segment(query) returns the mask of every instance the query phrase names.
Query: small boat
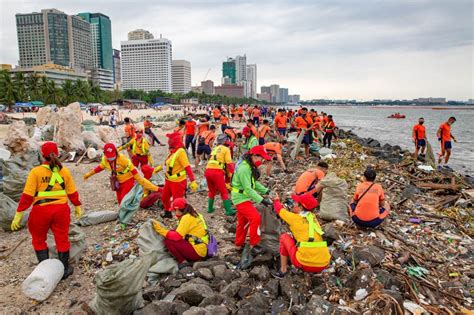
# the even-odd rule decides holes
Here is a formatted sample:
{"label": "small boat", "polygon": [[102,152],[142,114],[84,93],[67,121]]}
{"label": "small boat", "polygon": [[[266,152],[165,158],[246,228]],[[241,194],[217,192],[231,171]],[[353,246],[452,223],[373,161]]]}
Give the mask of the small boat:
{"label": "small boat", "polygon": [[399,113],[394,113],[396,114],[392,114],[389,116],[387,116],[387,118],[398,119],[404,119],[406,116]]}

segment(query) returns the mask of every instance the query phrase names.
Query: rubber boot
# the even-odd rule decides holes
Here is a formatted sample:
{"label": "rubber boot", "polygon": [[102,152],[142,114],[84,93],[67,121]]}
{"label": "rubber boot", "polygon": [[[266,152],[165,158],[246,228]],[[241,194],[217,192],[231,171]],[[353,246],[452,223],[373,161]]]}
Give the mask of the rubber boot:
{"label": "rubber boot", "polygon": [[73,274],[74,269],[73,267],[69,265],[69,251],[65,252],[58,252],[58,258],[62,263],[64,267],[64,274],[62,278],[63,280],[67,278],[72,274]]}
{"label": "rubber boot", "polygon": [[172,211],[166,211],[166,209],[162,215],[162,218],[167,218],[171,219],[173,216],[171,212]]}
{"label": "rubber boot", "polygon": [[38,259],[38,263],[40,263],[45,260],[48,259],[49,259],[49,250],[47,249],[43,249],[45,250],[39,250],[35,251],[37,259]]}
{"label": "rubber boot", "polygon": [[213,213],[215,209],[214,208],[214,199],[212,199],[208,198],[208,208],[207,212],[209,213]]}
{"label": "rubber boot", "polygon": [[236,211],[232,208],[232,204],[230,199],[226,199],[228,200],[223,200],[223,204],[225,209],[225,214],[229,216],[231,216],[235,215]]}

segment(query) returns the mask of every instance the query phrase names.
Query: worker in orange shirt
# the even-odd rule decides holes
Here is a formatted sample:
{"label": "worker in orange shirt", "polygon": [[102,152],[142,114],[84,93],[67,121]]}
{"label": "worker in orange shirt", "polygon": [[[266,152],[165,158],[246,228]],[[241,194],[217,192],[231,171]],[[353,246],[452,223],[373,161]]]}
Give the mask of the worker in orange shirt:
{"label": "worker in orange shirt", "polygon": [[178,133],[182,136],[184,142],[185,137],[185,133],[186,125],[185,127],[186,121],[184,119],[180,119],[178,122],[178,124],[173,130],[173,132],[177,132]]}
{"label": "worker in orange shirt", "polygon": [[327,144],[327,147],[330,148],[331,146],[332,137],[336,134],[334,134],[336,127],[335,123],[334,123],[332,115],[328,115],[327,117],[327,121],[324,125],[323,130],[324,128],[323,147],[326,147]]}
{"label": "worker in orange shirt", "polygon": [[178,198],[183,198],[185,195],[187,184],[187,176],[191,182],[189,186],[193,192],[197,191],[198,187],[187,156],[182,139],[178,133],[172,133],[166,135],[168,138],[169,154],[165,162],[166,167],[165,178],[165,184],[163,188],[162,198],[161,198],[165,212],[164,215],[165,218],[171,218],[172,216],[171,199],[175,200]]}
{"label": "worker in orange shirt", "polygon": [[234,163],[233,163],[230,149],[225,145],[227,138],[227,136],[221,133],[216,140],[217,145],[213,148],[204,174],[208,185],[208,213],[214,212],[214,203],[217,190],[221,196],[225,210],[225,214],[230,216],[235,214],[235,212],[232,208],[232,204],[229,198],[229,194],[226,186],[226,182],[230,182],[230,179],[234,171]]}
{"label": "worker in orange shirt", "polygon": [[425,155],[426,143],[426,129],[424,125],[424,118],[422,117],[418,119],[418,124],[416,124],[413,128],[412,136],[415,144],[415,151],[414,156],[416,160],[420,149],[421,147],[421,151],[420,155],[424,160]]}
{"label": "worker in orange shirt", "polygon": [[249,128],[253,136],[255,136],[258,140],[258,130],[255,125],[252,119],[248,119],[247,122],[246,126]]}
{"label": "worker in orange shirt", "polygon": [[159,141],[159,140],[152,130],[153,124],[151,121],[151,117],[148,115],[147,115],[144,122],[144,131],[152,140],[151,144],[153,147],[155,142],[159,144],[160,146],[164,146],[164,144]]}
{"label": "worker in orange shirt", "polygon": [[445,156],[445,166],[448,162],[451,154],[452,146],[451,139],[455,142],[457,142],[456,138],[452,135],[451,131],[451,127],[453,123],[457,121],[455,117],[450,117],[445,123],[441,124],[437,132],[437,136],[439,141],[441,141],[441,154],[439,154],[438,164],[441,164],[443,156],[444,158]]}
{"label": "worker in orange shirt", "polygon": [[215,106],[215,107],[212,111],[213,119],[214,117],[214,122],[219,122],[221,114],[221,109],[220,111],[219,106]]}
{"label": "worker in orange shirt", "polygon": [[149,148],[149,143],[143,135],[143,130],[137,130],[134,137],[131,141],[120,147],[118,149],[119,152],[125,149],[131,148],[132,158],[131,157],[132,163],[135,167],[140,167],[148,164],[153,165],[153,160]]}
{"label": "worker in orange shirt", "polygon": [[255,105],[251,112],[251,114],[254,125],[258,127],[260,123],[260,119],[261,113],[260,108],[259,110],[258,105]]}
{"label": "worker in orange shirt", "polygon": [[237,112],[238,112],[239,122],[242,122],[243,119],[244,109],[242,105],[239,105]]}
{"label": "worker in orange shirt", "polygon": [[99,165],[95,168],[84,175],[84,180],[86,180],[92,176],[106,169],[110,171],[111,173],[110,179],[111,189],[116,192],[116,195],[119,206],[122,200],[135,185],[135,181],[146,189],[153,191],[158,191],[158,187],[147,180],[141,177],[137,170],[130,160],[118,152],[114,144],[108,143],[103,147],[104,154]]}
{"label": "worker in orange shirt", "polygon": [[281,142],[268,142],[263,145],[271,159],[270,161],[266,163],[266,176],[270,176],[271,171],[273,164],[273,160],[277,160],[279,163],[282,169],[285,173],[288,173],[288,171],[283,160],[282,153],[283,147],[287,147],[287,142],[288,141],[284,140],[280,143]]}
{"label": "worker in orange shirt", "polygon": [[258,133],[259,145],[261,145],[265,144],[267,135],[271,130],[270,125],[269,127],[269,122],[266,118],[265,120],[264,118],[263,123],[258,129]]}
{"label": "worker in orange shirt", "polygon": [[185,123],[185,148],[187,152],[189,148],[191,145],[193,159],[196,155],[196,142],[195,140],[197,136],[196,135],[196,126],[197,124],[195,120],[194,122],[193,116],[190,112],[187,116],[187,119]]}
{"label": "worker in orange shirt", "polygon": [[306,193],[310,193],[316,197],[318,197],[319,192],[323,189],[320,182],[325,176],[328,170],[328,165],[325,161],[320,161],[314,169],[310,169],[302,173],[295,183],[294,192],[297,195],[301,195]]}
{"label": "worker in orange shirt", "polygon": [[294,127],[298,130],[298,135],[302,132],[304,132],[302,143],[305,147],[305,153],[306,157],[309,157],[309,147],[312,142],[312,136],[311,132],[310,132],[312,128],[313,122],[311,118],[307,113],[307,108],[303,107],[301,111],[301,114],[296,117],[293,123]]}
{"label": "worker in orange shirt", "polygon": [[34,167],[29,174],[14,217],[11,226],[11,230],[15,231],[21,228],[21,221],[26,210],[33,204],[31,212],[28,219],[28,228],[32,238],[32,244],[34,249],[39,263],[49,258],[49,250],[46,242],[47,238],[47,233],[51,228],[55,241],[59,259],[64,266],[63,280],[73,273],[73,269],[69,264],[69,256],[70,244],[69,239],[70,211],[68,200],[75,206],[75,214],[77,218],[82,216],[81,202],[72,177],[70,171],[62,165],[58,158],[59,152],[57,145],[53,142],[45,142],[41,148],[41,154],[45,162],[39,166]]}
{"label": "worker in orange shirt", "polygon": [[376,173],[372,168],[367,168],[364,173],[364,181],[358,185],[357,185],[354,196],[350,203],[350,216],[355,224],[361,227],[367,227],[374,228],[381,224],[388,215],[390,211],[390,204],[385,199],[384,191],[380,184],[375,183]]}
{"label": "worker in orange shirt", "polygon": [[215,133],[216,128],[215,125],[211,125],[209,130],[202,132],[204,133],[200,136],[197,150],[196,167],[200,165],[200,161],[203,160],[207,159],[208,157],[211,153],[211,148],[213,144],[213,142],[216,136]]}
{"label": "worker in orange shirt", "polygon": [[224,133],[226,129],[229,125],[229,120],[230,122],[229,116],[228,118],[226,114],[224,111],[221,115],[220,120],[221,125],[221,129],[222,133]]}
{"label": "worker in orange shirt", "polygon": [[[125,117],[124,120],[125,125],[124,127],[124,131],[126,139],[126,143],[130,142],[135,137],[136,129],[134,125],[132,123],[129,117]],[[131,149],[129,148],[127,151],[130,158],[132,157]],[[124,144],[123,141],[122,144]]]}
{"label": "worker in orange shirt", "polygon": [[274,122],[275,133],[276,133],[278,137],[280,142],[283,141],[284,137],[286,136],[287,126],[287,117],[286,113],[284,109],[278,109],[277,115],[276,116]]}

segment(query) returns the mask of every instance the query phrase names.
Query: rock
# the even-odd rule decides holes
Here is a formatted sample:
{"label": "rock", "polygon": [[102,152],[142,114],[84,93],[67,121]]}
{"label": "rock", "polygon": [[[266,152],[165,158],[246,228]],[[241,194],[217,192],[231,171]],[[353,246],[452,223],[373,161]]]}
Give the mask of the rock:
{"label": "rock", "polygon": [[366,143],[367,146],[374,148],[381,147],[381,146],[380,142],[374,139],[370,138],[369,138]]}
{"label": "rock", "polygon": [[58,119],[58,115],[50,106],[46,106],[39,109],[36,115],[36,122],[37,126],[52,125],[54,126],[57,123]]}
{"label": "rock", "polygon": [[182,277],[186,279],[190,279],[194,278],[196,274],[195,273],[193,268],[191,267],[186,267],[179,270],[179,274],[183,276]]}
{"label": "rock", "polygon": [[225,282],[229,282],[232,278],[232,274],[228,269],[226,265],[221,264],[213,267],[212,268],[213,273],[215,278],[221,280],[221,279],[227,281]]}
{"label": "rock", "polygon": [[382,293],[389,295],[395,299],[401,308],[403,312],[404,309],[404,305],[403,307],[404,300],[403,296],[400,292],[391,290],[382,290]]}
{"label": "rock", "polygon": [[201,307],[205,307],[211,305],[219,305],[223,303],[225,300],[226,298],[227,297],[221,294],[213,294],[203,299],[201,303],[198,305]]}
{"label": "rock", "polygon": [[253,278],[257,279],[261,281],[265,281],[269,279],[270,277],[270,272],[267,266],[263,265],[255,267],[250,271],[249,276]]}
{"label": "rock", "polygon": [[258,292],[244,299],[238,303],[238,307],[239,305],[241,306],[238,313],[240,315],[240,311],[244,310],[250,306],[252,307],[249,307],[258,311],[254,313],[241,313],[242,314],[251,314],[266,313],[267,308],[268,304],[268,299],[262,294]]}
{"label": "rock", "polygon": [[294,279],[293,277],[287,276],[284,279],[280,280],[280,289],[283,297],[287,298],[289,300],[293,300],[294,305],[295,304],[299,304],[299,293],[295,285],[296,284],[298,280]]}
{"label": "rock", "polygon": [[392,151],[392,146],[389,144],[387,143],[383,145],[382,149],[386,151]]}
{"label": "rock", "polygon": [[403,149],[399,146],[397,145],[393,145],[395,146],[392,146],[392,151],[399,152],[403,151],[401,150]]}
{"label": "rock", "polygon": [[234,281],[232,282],[222,289],[220,293],[229,297],[233,297],[239,292],[240,286],[242,282],[240,281]]}
{"label": "rock", "polygon": [[207,315],[226,315],[230,314],[230,312],[226,306],[222,305],[210,305],[206,307],[205,306],[206,314]]}
{"label": "rock", "polygon": [[288,305],[282,298],[275,300],[272,302],[271,309],[271,314],[281,314],[287,311],[288,307]]}
{"label": "rock", "polygon": [[254,291],[255,286],[248,283],[244,283],[246,284],[241,285],[239,290],[238,293],[237,293],[240,298],[241,299],[245,299],[248,295]]}
{"label": "rock", "polygon": [[154,287],[149,287],[144,289],[142,295],[145,300],[150,301],[154,301],[159,300],[161,299],[164,292],[164,288],[156,286],[152,286]]}
{"label": "rock", "polygon": [[340,233],[338,228],[335,223],[329,223],[325,225],[324,224],[323,229],[324,233],[323,238],[327,241],[328,245],[330,245],[335,241],[339,240],[340,236]]}
{"label": "rock", "polygon": [[356,301],[360,301],[364,299],[368,296],[368,293],[366,289],[362,288],[360,289],[358,289],[355,293],[354,300]]}
{"label": "rock", "polygon": [[377,281],[378,281],[383,285],[385,289],[392,290],[396,289],[398,290],[402,289],[403,283],[400,282],[397,278],[393,276],[386,270],[380,268],[376,268],[372,270],[376,276]]}
{"label": "rock", "polygon": [[402,198],[404,198],[408,199],[415,195],[416,194],[420,194],[421,192],[422,191],[415,186],[413,185],[407,185],[403,190],[401,193]]}
{"label": "rock", "polygon": [[361,289],[366,289],[368,293],[369,292],[370,292],[371,283],[374,276],[374,274],[371,268],[367,268],[363,269],[357,269],[351,276],[346,279],[346,286],[350,287],[353,291],[355,295],[357,291]]}
{"label": "rock", "polygon": [[384,250],[376,246],[370,245],[366,246],[354,246],[353,251],[353,255],[354,261],[358,264],[363,261],[367,262],[372,267],[379,265],[385,258],[385,254]]}
{"label": "rock", "polygon": [[187,310],[190,308],[190,305],[182,301],[178,300],[172,303],[172,313],[177,315],[181,315]]}
{"label": "rock", "polygon": [[207,285],[203,284],[198,284],[189,282],[184,284],[180,287],[174,291],[176,298],[185,302],[192,306],[196,306],[200,304],[205,297],[210,296],[213,292],[212,288]]}
{"label": "rock", "polygon": [[103,143],[112,143],[117,146],[119,146],[123,143],[117,134],[117,132],[114,128],[107,126],[99,126],[97,129],[98,134],[100,139]]}
{"label": "rock", "polygon": [[328,301],[326,300],[322,297],[318,295],[313,295],[309,301],[306,305],[302,310],[297,312],[298,315],[327,315],[332,314],[333,311],[335,307]]}
{"label": "rock", "polygon": [[202,278],[206,280],[212,280],[214,278],[213,274],[211,270],[207,268],[201,268],[197,270],[197,275]]}
{"label": "rock", "polygon": [[223,263],[222,261],[218,260],[207,260],[203,261],[199,261],[194,263],[193,265],[193,269],[198,270],[196,269],[205,268],[211,268],[218,265],[222,265]]}
{"label": "rock", "polygon": [[9,126],[4,143],[7,149],[14,154],[21,153],[26,153],[29,151],[33,151],[38,149],[38,144],[30,137],[28,133],[28,129],[26,125],[23,121],[15,121]]}
{"label": "rock", "polygon": [[268,290],[268,295],[272,298],[274,299],[278,297],[279,289],[279,281],[276,279],[270,279],[264,287],[264,294],[266,290],[267,292]]}
{"label": "rock", "polygon": [[82,134],[83,140],[86,147],[92,146],[90,147],[97,149],[102,149],[104,145],[105,144],[95,132],[91,131],[83,131]]}
{"label": "rock", "polygon": [[57,135],[57,142],[58,146],[69,152],[70,151],[81,151],[85,150],[85,147],[81,132],[81,126],[82,114],[80,108],[80,104],[77,102],[71,104],[66,107],[60,108],[58,112]]}
{"label": "rock", "polygon": [[173,302],[163,301],[153,301],[153,302],[149,304],[141,310],[139,312],[140,315],[152,315],[156,314],[165,315],[171,315],[173,314],[172,310],[173,306]]}
{"label": "rock", "polygon": [[183,315],[206,315],[206,310],[204,308],[198,307],[192,306],[194,307],[192,307],[184,312]]}

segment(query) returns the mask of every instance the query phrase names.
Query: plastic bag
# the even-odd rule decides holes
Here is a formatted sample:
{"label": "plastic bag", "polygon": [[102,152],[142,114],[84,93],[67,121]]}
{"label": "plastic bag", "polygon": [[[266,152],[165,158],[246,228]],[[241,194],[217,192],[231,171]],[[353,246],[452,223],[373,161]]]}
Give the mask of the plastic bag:
{"label": "plastic bag", "polygon": [[96,287],[96,293],[93,299],[88,305],[97,315],[114,315],[131,314],[136,310],[144,306],[144,303],[141,292],[145,278],[150,266],[157,262],[157,254],[153,252],[134,259],[128,259],[119,263],[112,265],[97,273],[94,279]]}
{"label": "plastic bag", "polygon": [[89,212],[87,213],[78,220],[78,225],[82,226],[86,226],[95,225],[115,220],[118,218],[118,213],[114,211],[111,211],[105,210],[103,211]]}
{"label": "plastic bag", "polygon": [[140,184],[136,184],[127,194],[123,199],[121,203],[118,216],[119,218],[119,222],[125,224],[129,223],[136,211],[139,209],[141,200],[143,195],[143,188]]}
{"label": "plastic bag", "polygon": [[348,186],[346,182],[342,179],[336,176],[336,174],[330,171],[320,182],[323,188],[322,193],[322,199],[320,205],[320,211],[319,215],[322,219],[330,221],[333,220],[340,220],[344,221],[348,220],[348,205],[347,196]]}
{"label": "plastic bag", "polygon": [[[70,261],[75,261],[73,262],[78,263],[81,256],[87,246],[86,241],[86,236],[84,232],[80,228],[80,227],[75,224],[71,224],[69,227],[70,255]],[[49,251],[50,258],[56,258],[58,257],[57,253],[56,244],[54,239],[54,235],[49,231],[47,238],[47,242]]]}
{"label": "plastic bag", "polygon": [[261,233],[261,237],[260,246],[266,250],[266,251],[276,255],[279,253],[279,239],[281,232],[281,222],[274,213],[274,212],[271,208],[263,206],[264,205],[260,204],[256,207],[259,212],[261,216],[261,223],[260,227]]}
{"label": "plastic bag", "polygon": [[[11,224],[13,219],[15,215],[18,204],[10,198],[2,193],[0,193],[0,227],[5,231],[11,231]],[[21,222],[21,226],[24,227],[27,222],[29,214],[28,210],[24,215]]]}
{"label": "plastic bag", "polygon": [[30,170],[34,167],[40,164],[40,160],[37,151],[31,151],[24,154],[17,154],[13,155],[10,159],[6,161],[0,160],[3,176],[3,191],[5,195],[18,202],[22,193]]}

